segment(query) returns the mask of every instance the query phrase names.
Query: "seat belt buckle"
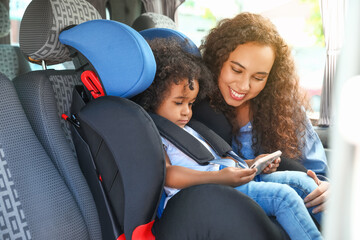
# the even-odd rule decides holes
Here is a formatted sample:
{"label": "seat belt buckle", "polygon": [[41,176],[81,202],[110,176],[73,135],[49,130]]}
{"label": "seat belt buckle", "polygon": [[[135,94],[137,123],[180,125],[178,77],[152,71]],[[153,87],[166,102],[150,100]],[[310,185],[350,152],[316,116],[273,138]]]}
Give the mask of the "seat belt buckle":
{"label": "seat belt buckle", "polygon": [[61,117],[65,120],[69,122],[73,125],[78,128],[80,127],[80,123],[77,119],[75,115],[73,115],[70,117],[65,114],[62,114]]}
{"label": "seat belt buckle", "polygon": [[86,87],[93,97],[95,99],[102,96],[106,96],[105,95],[103,88],[99,79],[96,75],[94,71],[89,70],[85,70],[81,75],[81,80],[85,87]]}

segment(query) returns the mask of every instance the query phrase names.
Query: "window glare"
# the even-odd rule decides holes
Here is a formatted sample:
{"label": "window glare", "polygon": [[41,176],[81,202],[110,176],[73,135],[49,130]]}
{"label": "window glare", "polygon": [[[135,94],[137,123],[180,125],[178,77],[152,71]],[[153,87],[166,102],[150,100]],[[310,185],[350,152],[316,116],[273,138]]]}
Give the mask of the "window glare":
{"label": "window glare", "polygon": [[177,19],[178,29],[192,39],[197,46],[200,46],[202,38],[207,35],[211,28],[215,27],[218,21],[225,18],[231,18],[241,12],[250,12],[257,13],[269,18],[276,26],[280,34],[292,48],[292,52],[296,63],[298,73],[300,77],[300,84],[306,91],[309,97],[312,108],[314,112],[311,117],[318,118],[318,114],[320,110],[320,98],[322,86],[325,63],[325,50],[322,29],[322,24],[318,0],[224,0],[220,1],[216,0],[187,0],[177,9]]}

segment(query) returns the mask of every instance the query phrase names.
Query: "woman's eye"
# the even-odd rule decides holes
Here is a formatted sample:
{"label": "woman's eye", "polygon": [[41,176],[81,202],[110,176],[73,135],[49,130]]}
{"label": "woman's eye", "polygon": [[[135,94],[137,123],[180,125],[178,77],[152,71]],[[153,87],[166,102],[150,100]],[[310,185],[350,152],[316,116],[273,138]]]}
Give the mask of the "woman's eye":
{"label": "woman's eye", "polygon": [[242,70],[237,70],[239,69],[232,68],[233,71],[237,73],[242,73]]}
{"label": "woman's eye", "polygon": [[181,102],[175,102],[176,105],[181,105],[183,103]]}
{"label": "woman's eye", "polygon": [[253,78],[256,80],[261,81],[262,81],[266,78],[264,77],[258,77],[254,76]]}

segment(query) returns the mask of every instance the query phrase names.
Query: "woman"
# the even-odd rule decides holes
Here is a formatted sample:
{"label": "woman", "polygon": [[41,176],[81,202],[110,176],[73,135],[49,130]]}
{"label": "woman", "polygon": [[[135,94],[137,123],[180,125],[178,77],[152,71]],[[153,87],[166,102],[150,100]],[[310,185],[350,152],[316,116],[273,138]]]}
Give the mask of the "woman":
{"label": "woman", "polygon": [[[230,124],[233,149],[246,159],[254,159],[257,155],[281,150],[283,153],[282,157],[296,164],[300,163],[308,170],[308,174],[316,181],[319,187],[305,198],[306,207],[318,206],[312,210],[316,213],[324,210],[324,203],[328,194],[328,182],[319,180],[319,178],[323,180],[327,169],[327,162],[323,147],[319,139],[306,115],[305,110],[308,105],[299,87],[299,83],[290,49],[278,33],[275,26],[267,19],[257,14],[242,13],[231,19],[226,19],[220,22],[218,26],[211,31],[202,44],[200,48],[202,52],[204,61],[213,73],[215,82],[218,87],[209,96],[209,102],[211,107],[215,112],[224,114]],[[208,110],[205,103],[200,103],[194,110],[194,117],[206,123],[210,117],[201,113]],[[268,173],[275,171],[279,165],[278,161],[267,169]],[[213,128],[216,123],[218,128],[223,128],[212,119],[208,125]]]}

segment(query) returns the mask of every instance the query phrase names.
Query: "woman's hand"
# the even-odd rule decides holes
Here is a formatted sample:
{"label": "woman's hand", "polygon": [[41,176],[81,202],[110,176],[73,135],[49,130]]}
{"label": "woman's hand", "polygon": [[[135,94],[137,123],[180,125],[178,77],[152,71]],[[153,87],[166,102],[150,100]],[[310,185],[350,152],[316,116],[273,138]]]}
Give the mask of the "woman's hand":
{"label": "woman's hand", "polygon": [[281,158],[280,157],[278,158],[268,165],[262,172],[264,174],[269,174],[275,172],[279,166],[280,162],[281,162]]}
{"label": "woman's hand", "polygon": [[329,182],[319,180],[315,173],[313,171],[309,170],[308,169],[307,174],[307,175],[314,179],[314,180],[318,186],[317,188],[306,197],[305,197],[304,201],[307,208],[316,206],[318,206],[313,209],[313,213],[316,213],[321,212],[325,210],[325,204],[328,198],[329,192],[329,186],[330,186]]}
{"label": "woman's hand", "polygon": [[234,187],[242,185],[247,183],[251,181],[255,177],[257,169],[245,169],[232,167],[228,167],[219,171],[219,179],[220,183]]}

